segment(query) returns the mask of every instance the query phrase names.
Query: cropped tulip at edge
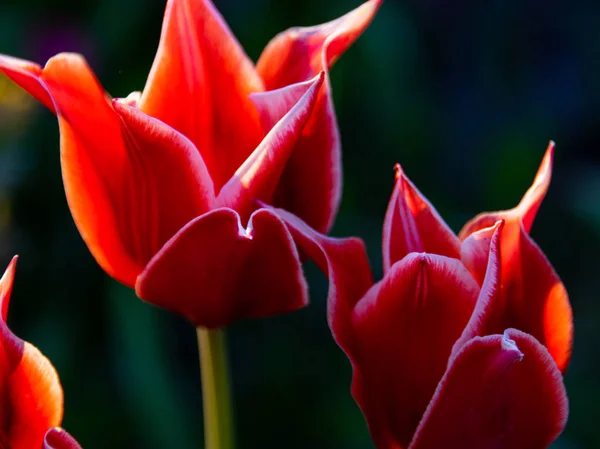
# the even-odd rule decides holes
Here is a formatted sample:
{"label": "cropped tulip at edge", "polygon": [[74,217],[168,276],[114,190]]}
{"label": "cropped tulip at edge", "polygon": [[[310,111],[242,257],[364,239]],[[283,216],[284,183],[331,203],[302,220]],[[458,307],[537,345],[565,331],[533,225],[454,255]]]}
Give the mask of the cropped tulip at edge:
{"label": "cropped tulip at edge", "polygon": [[63,411],[63,393],[57,373],[51,363],[31,344],[20,339],[11,332],[6,323],[10,298],[14,281],[17,257],[14,257],[0,281],[0,308],[1,312],[0,327],[0,385],[3,393],[0,399],[0,447],[14,449],[81,449],[74,439],[66,432],[58,427],[62,421]]}
{"label": "cropped tulip at edge", "polygon": [[566,424],[568,404],[561,373],[567,366],[571,350],[572,330],[571,310],[564,287],[541,251],[526,234],[549,184],[553,151],[551,144],[534,183],[518,207],[510,211],[482,215],[470,223],[481,223],[485,217],[492,216],[491,227],[484,227],[462,234],[462,242],[453,234],[434,209],[399,169],[384,228],[385,278],[374,285],[363,244],[358,241],[342,244],[313,230],[296,217],[281,210],[276,212],[288,223],[297,245],[312,258],[329,277],[328,319],[335,339],[348,356],[353,367],[352,392],[365,417],[378,449],[469,448],[477,449],[546,448],[560,433]]}
{"label": "cropped tulip at edge", "polygon": [[110,100],[82,56],[62,53],[50,59],[44,68],[30,62],[0,55],[0,69],[58,116],[61,136],[61,163],[67,199],[77,227],[96,260],[110,276],[135,289],[140,298],[178,313],[200,326],[223,327],[238,319],[266,316],[295,310],[307,304],[307,289],[297,251],[287,227],[271,210],[258,207],[259,201],[287,209],[323,233],[331,227],[338,208],[341,191],[340,143],[327,70],[369,25],[382,0],[371,0],[341,18],[316,27],[290,29],[276,36],[266,47],[255,67],[209,0],[168,0],[158,52],[142,93],[135,92],[124,99]]}

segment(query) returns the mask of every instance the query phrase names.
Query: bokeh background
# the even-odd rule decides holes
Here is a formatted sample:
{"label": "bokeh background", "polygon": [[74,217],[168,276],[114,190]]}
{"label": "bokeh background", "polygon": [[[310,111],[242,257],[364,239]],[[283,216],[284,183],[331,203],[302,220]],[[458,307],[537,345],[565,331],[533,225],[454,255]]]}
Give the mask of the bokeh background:
{"label": "bokeh background", "polygon": [[[333,68],[331,78],[343,144],[345,193],[333,235],[357,235],[366,240],[377,278],[381,273],[381,226],[394,179],[393,165],[398,161],[455,230],[479,211],[513,207],[530,184],[550,138],[557,142],[553,182],[531,232],[566,284],[574,308],[576,332],[573,360],[566,379],[571,408],[569,424],[555,448],[600,448],[600,297],[600,150],[600,3],[589,0],[558,1],[388,0],[366,33]],[[60,176],[58,128],[54,116],[0,77],[0,262],[4,267],[16,252],[20,257],[10,316],[11,327],[21,336],[37,345],[57,366],[66,393],[64,426],[88,449],[142,447],[150,449],[201,447],[203,429],[195,330],[179,318],[145,304],[102,272],[80,239],[67,208]],[[372,448],[364,420],[349,394],[350,366],[331,339],[325,320],[326,281],[313,265],[307,265],[313,303],[296,314],[234,325],[229,333],[239,448]],[[63,50],[83,53],[110,94],[123,97],[143,87],[159,38],[164,0],[3,0],[0,4],[0,52],[43,63],[52,55]],[[308,0],[287,3],[279,0],[215,0],[218,7],[254,61],[271,37],[290,26],[319,24],[358,6],[359,0]]]}

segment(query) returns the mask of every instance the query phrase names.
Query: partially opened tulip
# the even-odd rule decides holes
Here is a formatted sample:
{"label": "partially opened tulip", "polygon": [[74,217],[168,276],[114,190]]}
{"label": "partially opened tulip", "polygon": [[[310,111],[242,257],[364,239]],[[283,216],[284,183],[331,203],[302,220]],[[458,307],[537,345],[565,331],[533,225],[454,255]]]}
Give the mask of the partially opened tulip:
{"label": "partially opened tulip", "polygon": [[[516,212],[499,213],[492,226],[474,230],[461,242],[443,222],[435,210],[398,168],[397,182],[384,225],[384,251],[385,275],[382,281],[373,284],[364,248],[360,243],[342,246],[313,230],[297,218],[281,210],[277,212],[288,224],[299,247],[313,258],[330,279],[329,322],[335,339],[348,356],[353,366],[352,392],[365,416],[375,443],[379,449],[459,447],[480,448],[545,448],[558,436],[566,424],[568,405],[561,374],[566,368],[571,348],[572,327],[570,306],[562,284],[538,248],[534,256],[527,249],[507,260],[504,252],[512,236],[506,231],[512,226],[523,227]],[[538,207],[549,181],[553,148],[551,144],[534,184],[519,207],[522,215],[534,219],[527,212]],[[504,268],[512,262],[520,268]]]}
{"label": "partially opened tulip", "polygon": [[0,69],[58,116],[61,136],[61,163],[67,199],[77,226],[94,257],[107,273],[135,290],[142,299],[182,314],[197,326],[217,328],[242,318],[260,317],[294,310],[307,304],[306,287],[297,253],[286,225],[269,210],[257,207],[260,201],[287,209],[323,233],[332,226],[341,195],[340,143],[327,73],[331,66],[369,25],[382,0],[371,0],[336,21],[309,28],[293,28],[272,39],[254,66],[209,0],[168,0],[158,51],[144,89],[123,99],[110,99],[82,57],[74,54],[58,54],[44,66],[1,55]]}
{"label": "partially opened tulip", "polygon": [[[407,178],[398,165],[396,185],[386,215],[383,236],[384,269],[388,269],[394,263],[413,251],[437,254],[461,260],[478,284],[482,284],[486,270],[491,230],[500,219],[503,223],[501,244],[502,290],[498,292],[500,297],[494,303],[497,310],[481,335],[488,333],[501,333],[505,328],[513,327],[531,334],[547,348],[561,371],[565,372],[570,359],[573,329],[571,308],[565,287],[543,253],[529,235],[536,214],[547,191],[551,177],[554,147],[551,141],[532,185],[516,208],[512,210],[481,214],[466,224],[457,237],[444,222],[433,207]],[[488,232],[476,233],[487,228]]]}
{"label": "partially opened tulip", "polygon": [[6,323],[9,303],[15,275],[16,257],[14,257],[0,281],[0,393],[0,447],[14,449],[81,449],[74,439],[64,431],[56,427],[61,424],[63,413],[63,393],[57,373],[51,363],[31,344],[20,339],[11,332]]}

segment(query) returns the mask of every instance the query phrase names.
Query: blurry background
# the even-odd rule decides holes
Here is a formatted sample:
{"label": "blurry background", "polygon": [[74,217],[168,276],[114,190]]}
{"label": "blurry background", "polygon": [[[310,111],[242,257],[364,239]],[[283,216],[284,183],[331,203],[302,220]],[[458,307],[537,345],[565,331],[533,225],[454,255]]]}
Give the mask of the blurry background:
{"label": "blurry background", "polygon": [[[532,233],[566,284],[574,308],[576,329],[573,361],[566,378],[571,408],[570,421],[556,448],[600,448],[600,325],[600,149],[600,3],[587,0],[565,2],[445,0],[387,0],[369,30],[332,69],[331,78],[342,137],[345,187],[341,210],[333,235],[359,235],[367,241],[376,277],[381,276],[381,225],[394,180],[393,165],[400,161],[409,175],[455,230],[479,211],[513,207],[530,184],[550,138],[557,142],[553,181]],[[0,262],[4,268],[14,253],[21,255],[9,320],[16,333],[41,348],[59,370],[66,396],[64,425],[86,449],[140,447],[152,449],[201,447],[202,433],[201,400],[194,328],[180,319],[145,304],[102,272],[80,239],[67,208],[60,176],[58,128],[54,116],[0,77]],[[350,368],[346,358],[331,340],[324,314],[327,282],[314,266],[307,266],[313,301],[308,308],[292,315],[234,325],[229,334],[237,414],[238,448],[317,448],[348,449],[372,447],[363,419],[349,394]],[[43,63],[52,55],[63,50],[83,53],[113,97],[142,89],[158,43],[164,0],[27,0],[3,0],[0,4],[0,52]],[[254,61],[270,38],[290,26],[315,24],[332,19],[359,5],[359,0],[283,2],[279,0],[215,0],[218,7]]]}

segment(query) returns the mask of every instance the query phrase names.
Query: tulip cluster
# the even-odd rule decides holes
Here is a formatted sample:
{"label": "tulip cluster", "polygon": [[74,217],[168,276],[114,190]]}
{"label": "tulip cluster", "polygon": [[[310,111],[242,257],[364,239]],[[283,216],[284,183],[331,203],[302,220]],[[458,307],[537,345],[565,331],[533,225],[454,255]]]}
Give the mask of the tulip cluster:
{"label": "tulip cluster", "polygon": [[[301,262],[305,256],[314,260],[330,280],[327,315],[333,338],[347,355],[353,368],[352,393],[364,415],[378,449],[497,448],[546,448],[567,424],[568,404],[562,377],[571,358],[572,315],[565,287],[529,233],[550,181],[554,147],[551,142],[532,186],[515,209],[478,215],[456,236],[397,165],[395,185],[383,225],[383,279],[375,284],[361,239],[327,237],[341,198],[341,152],[328,72],[333,64],[367,28],[382,2],[371,0],[337,20],[313,27],[288,29],[270,41],[256,64],[249,59],[210,0],[168,0],[157,54],[143,90],[122,98],[110,98],[80,54],[58,54],[44,65],[0,55],[0,70],[55,114],[59,123],[62,174],[67,200],[78,230],[100,266],[115,279],[132,288],[141,299],[177,313],[200,329],[220,329],[242,319],[257,318],[294,311],[309,303]],[[80,446],[59,426],[62,418],[62,390],[55,370],[36,348],[12,335],[5,322],[16,267],[14,258],[0,282],[0,381],[0,446],[15,449],[76,449]]]}
{"label": "tulip cluster", "polygon": [[279,212],[294,230],[294,238],[303,251],[309,254],[330,279],[328,319],[334,338],[347,355],[353,367],[352,393],[364,414],[377,448],[546,448],[560,433],[566,425],[568,406],[562,375],[569,363],[572,340],[572,313],[565,288],[544,255],[528,234],[537,211],[549,185],[554,147],[551,143],[533,184],[517,207],[512,210],[481,214],[465,225],[457,237],[397,165],[395,186],[384,222],[383,237],[384,279],[374,284],[363,246],[359,240],[342,241],[323,236],[289,213]]}

